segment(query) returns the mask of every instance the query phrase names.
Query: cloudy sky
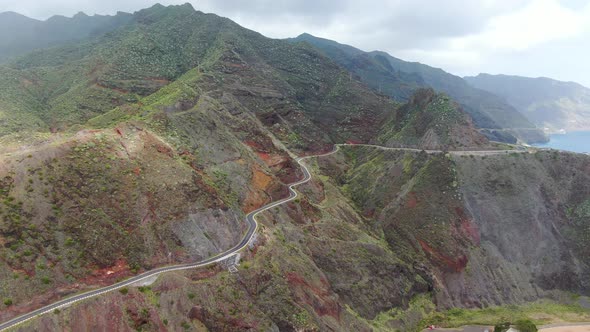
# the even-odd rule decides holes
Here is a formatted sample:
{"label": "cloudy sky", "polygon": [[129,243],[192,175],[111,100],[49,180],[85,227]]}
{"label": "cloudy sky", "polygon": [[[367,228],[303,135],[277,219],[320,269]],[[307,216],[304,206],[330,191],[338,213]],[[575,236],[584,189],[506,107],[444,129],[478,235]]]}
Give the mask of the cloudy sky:
{"label": "cloudy sky", "polygon": [[[364,50],[383,50],[405,60],[417,61],[441,68],[458,75],[473,75],[481,72],[553,77],[557,79],[576,81],[590,87],[590,0],[362,0],[302,0],[298,1],[276,0],[190,0],[196,9],[228,17],[246,27],[276,38],[294,37],[304,32],[355,46]],[[55,14],[70,16],[81,10],[89,14],[112,14],[118,10],[130,12],[153,5],[154,1],[146,0],[0,0],[0,11],[15,11],[35,18],[44,19]],[[179,4],[187,1],[161,0],[161,4]]]}

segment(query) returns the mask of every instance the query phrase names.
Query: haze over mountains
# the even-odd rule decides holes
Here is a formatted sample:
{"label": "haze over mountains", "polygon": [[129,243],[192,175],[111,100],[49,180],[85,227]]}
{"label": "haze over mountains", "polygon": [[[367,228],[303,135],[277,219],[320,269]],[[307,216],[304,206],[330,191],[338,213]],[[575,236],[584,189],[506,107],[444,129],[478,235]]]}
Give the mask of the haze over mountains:
{"label": "haze over mountains", "polygon": [[84,13],[80,13],[70,18],[62,16],[54,16],[44,21],[35,20],[13,12],[0,13],[0,62],[4,62],[13,57],[24,54],[33,50],[79,40],[93,36],[97,36],[114,29],[126,23],[131,19],[132,15],[125,13],[119,13],[115,16],[88,16]]}
{"label": "haze over mountains", "polygon": [[292,40],[308,42],[322,50],[325,54],[344,67],[359,76],[361,80],[380,92],[402,101],[406,101],[415,90],[422,87],[430,87],[447,94],[459,102],[475,123],[490,138],[501,141],[516,142],[516,138],[528,142],[537,142],[545,139],[542,133],[528,120],[513,107],[500,98],[488,92],[473,88],[461,78],[448,73],[440,69],[417,63],[406,62],[383,52],[364,52],[351,46],[340,44],[334,41],[318,38],[305,33]]}
{"label": "haze over mountains", "polygon": [[[156,5],[131,14],[121,13],[113,17],[54,18],[42,23],[12,14],[0,14],[0,25],[18,22],[24,32],[17,41],[3,33],[5,63],[0,64],[0,245],[0,322],[70,295],[103,286],[157,267],[203,260],[234,246],[246,232],[245,214],[287,196],[287,185],[303,178],[295,157],[326,153],[338,143],[350,143],[329,156],[306,160],[313,179],[300,187],[297,199],[259,214],[256,238],[240,257],[235,275],[222,264],[188,271],[164,273],[150,285],[126,287],[19,324],[15,330],[83,330],[96,327],[106,330],[315,331],[416,331],[429,324],[449,326],[478,323],[494,324],[505,317],[535,319],[537,323],[555,322],[565,315],[572,321],[590,320],[590,313],[583,303],[590,292],[590,226],[590,159],[587,155],[530,149],[495,142],[542,141],[542,131],[520,113],[510,99],[472,86],[461,78],[422,64],[405,62],[382,52],[366,52],[306,34],[290,40],[270,39],[217,15],[201,13],[188,4],[177,6]],[[77,30],[40,45],[35,28],[47,31]]]}
{"label": "haze over mountains", "polygon": [[590,131],[590,89],[573,82],[563,82],[547,78],[531,78],[515,76],[481,74],[474,77],[465,77],[466,81],[474,87],[490,92],[502,97],[538,126],[552,132],[563,130],[570,131]]}
{"label": "haze over mountains", "polygon": [[[500,75],[493,77],[483,74],[479,76],[462,78],[447,73],[440,69],[417,63],[406,62],[379,51],[365,52],[350,46],[317,37],[305,33],[290,41],[304,41],[312,44],[333,60],[356,75],[371,88],[402,102],[407,101],[415,89],[423,87],[430,87],[447,94],[458,101],[473,119],[476,126],[491,139],[502,141],[513,142],[517,139],[531,143],[544,141],[545,137],[535,126],[548,131],[567,130],[583,130],[589,126],[583,112],[588,111],[587,102],[587,89],[579,85],[547,79],[542,83],[537,80]],[[63,44],[102,34],[129,23],[133,15],[121,12],[114,16],[88,15],[80,13],[71,18],[55,16],[43,21],[28,18],[13,12],[0,13],[0,63],[36,49]]]}

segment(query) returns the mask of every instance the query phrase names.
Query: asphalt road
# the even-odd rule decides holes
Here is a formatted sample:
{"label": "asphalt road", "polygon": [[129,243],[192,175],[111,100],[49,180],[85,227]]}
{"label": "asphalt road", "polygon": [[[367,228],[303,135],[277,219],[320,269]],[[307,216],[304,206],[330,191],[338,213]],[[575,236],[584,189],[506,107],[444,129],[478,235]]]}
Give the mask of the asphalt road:
{"label": "asphalt road", "polygon": [[277,206],[288,202],[295,199],[298,195],[293,187],[306,183],[311,179],[311,175],[309,171],[302,161],[309,158],[326,156],[338,152],[338,145],[334,150],[325,154],[309,156],[295,159],[300,165],[304,175],[303,179],[289,185],[289,197],[269,204],[262,207],[247,214],[246,219],[248,223],[248,229],[245,235],[239,243],[230,249],[210,258],[198,262],[162,267],[148,271],[115,284],[73,296],[56,302],[12,319],[4,323],[0,324],[0,332],[37,317],[61,308],[69,306],[77,302],[126,287],[148,278],[167,272],[191,269],[203,267],[222,261],[233,255],[246,247],[258,229],[258,224],[255,218],[258,214]]}
{"label": "asphalt road", "polygon": [[526,149],[522,150],[517,149],[513,150],[464,150],[466,151],[458,150],[449,151],[435,150],[427,150],[411,148],[386,147],[382,146],[369,144],[336,144],[337,147],[344,146],[359,146],[370,147],[382,150],[408,151],[415,152],[419,152],[423,151],[429,154],[435,154],[444,152],[453,155],[503,155],[515,153],[529,153],[532,152]]}
{"label": "asphalt road", "polygon": [[[258,224],[255,218],[258,214],[275,207],[293,200],[298,196],[297,192],[292,188],[307,182],[311,179],[311,175],[308,169],[302,162],[303,160],[316,157],[323,157],[336,153],[341,146],[362,146],[371,147],[384,150],[412,151],[417,152],[424,151],[419,149],[405,148],[390,148],[376,145],[364,144],[336,144],[332,151],[324,154],[307,156],[296,159],[302,170],[304,175],[303,179],[289,185],[289,197],[266,205],[247,214],[246,219],[248,223],[248,229],[245,235],[239,243],[230,249],[210,258],[198,262],[162,267],[151,270],[112,285],[72,296],[14,318],[6,322],[0,324],[0,332],[37,317],[53,311],[73,304],[77,302],[126,287],[148,278],[167,272],[191,269],[203,267],[222,261],[233,255],[246,247],[258,229]],[[501,154],[519,152],[511,150],[502,150],[498,151],[452,151],[453,154]],[[424,150],[430,154],[444,152],[439,150]]]}

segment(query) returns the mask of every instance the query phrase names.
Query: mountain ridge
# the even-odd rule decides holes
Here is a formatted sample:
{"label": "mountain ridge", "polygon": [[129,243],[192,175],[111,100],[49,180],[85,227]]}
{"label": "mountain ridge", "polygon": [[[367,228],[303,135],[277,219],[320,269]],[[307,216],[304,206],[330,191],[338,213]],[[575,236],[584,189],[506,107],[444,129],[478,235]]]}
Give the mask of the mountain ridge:
{"label": "mountain ridge", "polygon": [[[422,76],[397,70],[385,54],[342,59],[368,71],[354,74],[312,45],[267,38],[228,19],[181,6],[156,6],[136,12],[127,24],[98,36],[30,53],[0,67],[0,185],[0,321],[67,296],[162,266],[198,261],[239,243],[248,211],[288,196],[287,184],[304,178],[295,158],[331,151],[334,143],[350,142],[329,156],[306,161],[312,179],[298,188],[298,198],[258,215],[259,227],[254,240],[235,262],[237,276],[220,264],[203,269],[162,274],[153,284],[127,287],[26,322],[16,330],[84,330],[93,325],[107,330],[316,331],[365,331],[420,330],[426,325],[451,326],[463,317],[462,323],[493,323],[506,317],[493,313],[485,322],[465,319],[478,309],[489,314],[491,306],[501,305],[516,319],[533,318],[537,324],[558,319],[546,312],[568,313],[571,320],[590,319],[571,292],[590,296],[588,253],[590,194],[588,156],[491,143],[477,130],[464,107],[445,94],[426,87]],[[411,79],[418,84],[398,90],[409,102],[395,101],[360,79],[367,72],[379,74],[400,86]],[[414,150],[385,149],[355,143],[414,146]],[[441,149],[438,153],[425,153],[425,148]],[[478,151],[445,153],[449,149]]]}
{"label": "mountain ridge", "polygon": [[501,96],[537,124],[549,132],[590,130],[590,89],[576,82],[566,82],[544,77],[533,78],[513,75],[500,75],[481,74],[477,76],[465,78],[468,83]]}
{"label": "mountain ridge", "polygon": [[309,32],[294,38],[287,39],[292,42],[304,41],[313,44],[338,63],[357,75],[364,82],[377,91],[384,91],[396,100],[407,101],[412,93],[418,88],[431,87],[438,91],[446,93],[459,102],[473,119],[476,125],[492,140],[515,142],[517,138],[523,141],[538,142],[546,141],[546,136],[513,107],[500,98],[486,91],[473,88],[460,77],[447,73],[443,70],[416,62],[407,62],[396,58],[385,52],[379,51],[365,52],[351,46],[338,43],[338,42],[313,36]]}
{"label": "mountain ridge", "polygon": [[120,12],[114,15],[97,15],[89,16],[81,12],[70,17],[55,15],[45,20],[36,20],[14,12],[5,12],[0,14],[0,63],[6,62],[14,58],[35,50],[53,46],[58,46],[70,42],[78,41],[94,35],[105,33],[125,24],[132,14]]}

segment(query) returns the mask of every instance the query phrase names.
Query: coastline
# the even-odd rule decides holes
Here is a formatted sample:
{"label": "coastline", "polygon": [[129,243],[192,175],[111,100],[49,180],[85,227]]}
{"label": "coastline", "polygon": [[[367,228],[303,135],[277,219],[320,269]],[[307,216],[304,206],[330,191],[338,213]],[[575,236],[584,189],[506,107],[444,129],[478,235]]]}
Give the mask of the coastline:
{"label": "coastline", "polygon": [[546,143],[536,143],[531,145],[538,148],[547,148],[567,151],[579,153],[590,153],[590,131],[571,131],[564,133],[555,133],[549,135],[549,141]]}

